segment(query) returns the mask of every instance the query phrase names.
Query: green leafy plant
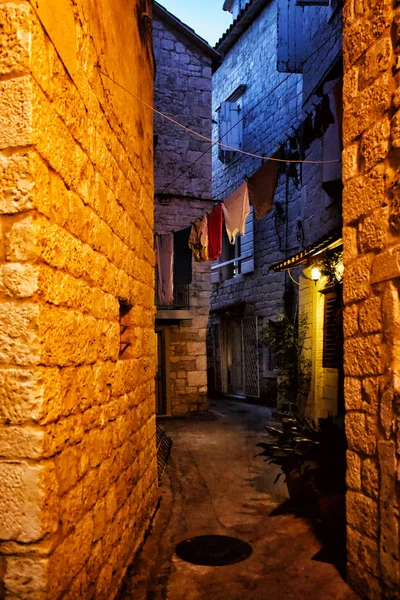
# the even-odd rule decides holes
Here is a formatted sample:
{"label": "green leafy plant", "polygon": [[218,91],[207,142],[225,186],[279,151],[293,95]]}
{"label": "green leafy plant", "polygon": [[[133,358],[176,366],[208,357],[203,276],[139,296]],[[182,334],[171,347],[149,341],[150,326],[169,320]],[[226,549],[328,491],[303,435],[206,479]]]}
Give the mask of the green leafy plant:
{"label": "green leafy plant", "polygon": [[260,338],[263,343],[271,348],[276,358],[277,370],[281,380],[278,384],[278,396],[289,405],[294,403],[297,407],[301,407],[308,395],[311,378],[311,361],[304,356],[304,348],[308,331],[308,322],[307,315],[303,314],[293,321],[286,316],[281,316],[278,321],[272,322],[261,330]]}
{"label": "green leafy plant", "polygon": [[310,419],[304,418],[282,419],[282,430],[266,425],[265,429],[271,439],[257,444],[263,450],[256,456],[263,456],[268,463],[278,465],[283,472],[277,476],[276,482],[282,474],[295,473],[303,477],[310,487],[316,491],[325,494],[344,493],[345,487],[346,459],[346,442],[343,419],[330,415],[326,418],[322,418],[316,423]]}
{"label": "green leafy plant", "polygon": [[342,283],[344,270],[343,265],[343,252],[341,248],[337,249],[327,250],[324,254],[321,262],[319,266],[322,275],[323,275],[327,278],[326,287],[330,288]]}

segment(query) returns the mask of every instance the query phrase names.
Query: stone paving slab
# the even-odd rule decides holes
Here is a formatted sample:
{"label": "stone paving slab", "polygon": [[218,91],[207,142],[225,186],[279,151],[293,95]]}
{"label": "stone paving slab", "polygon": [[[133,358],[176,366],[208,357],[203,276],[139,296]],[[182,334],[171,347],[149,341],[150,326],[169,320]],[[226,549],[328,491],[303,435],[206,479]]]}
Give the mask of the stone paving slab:
{"label": "stone paving slab", "polygon": [[[284,482],[273,483],[279,470],[254,457],[257,451],[256,444],[262,437],[263,425],[272,418],[269,409],[227,400],[212,403],[213,416],[164,421],[163,426],[174,441],[171,456],[161,487],[161,504],[145,546],[128,573],[120,600],[303,600],[357,600],[358,596],[352,592],[333,565],[311,559],[322,547],[311,522],[290,514],[271,514],[288,499]],[[222,567],[204,567],[185,563],[174,554],[176,544],[189,537],[206,534],[219,534],[239,537],[252,545],[253,554],[244,562]]]}

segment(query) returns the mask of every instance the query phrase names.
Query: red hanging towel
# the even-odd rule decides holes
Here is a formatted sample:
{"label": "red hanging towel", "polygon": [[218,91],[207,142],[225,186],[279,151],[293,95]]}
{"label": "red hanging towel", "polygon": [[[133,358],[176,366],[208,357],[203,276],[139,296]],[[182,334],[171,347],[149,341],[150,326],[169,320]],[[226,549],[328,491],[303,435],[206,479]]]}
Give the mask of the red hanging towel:
{"label": "red hanging towel", "polygon": [[221,254],[222,250],[222,205],[218,204],[208,216],[208,256],[209,260],[213,261],[218,259]]}
{"label": "red hanging towel", "polygon": [[164,306],[173,304],[173,267],[174,257],[173,234],[171,233],[160,235],[156,233],[156,255],[158,279],[158,300],[160,304]]}

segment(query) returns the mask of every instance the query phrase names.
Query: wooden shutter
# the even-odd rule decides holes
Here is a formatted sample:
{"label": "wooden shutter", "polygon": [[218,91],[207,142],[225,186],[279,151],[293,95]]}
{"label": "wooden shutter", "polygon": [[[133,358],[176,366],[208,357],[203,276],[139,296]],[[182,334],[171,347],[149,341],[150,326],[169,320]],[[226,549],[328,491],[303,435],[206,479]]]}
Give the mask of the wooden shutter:
{"label": "wooden shutter", "polygon": [[277,53],[278,57],[277,66],[277,70],[281,72],[296,73],[302,73],[306,50],[303,32],[303,8],[296,4],[296,0],[279,0],[278,5],[278,44]]}
{"label": "wooden shutter", "polygon": [[[243,133],[243,123],[241,113],[242,113],[240,105],[236,102],[222,102],[218,113],[219,133],[219,138],[223,144],[238,149],[242,149]],[[229,150],[223,147],[219,146],[219,158],[223,163],[228,163],[232,160],[236,153],[235,151]]]}
{"label": "wooden shutter", "polygon": [[246,256],[246,258],[241,259],[241,268],[240,270],[241,274],[250,273],[254,271],[254,216],[253,207],[251,207],[251,211],[246,220],[245,231],[244,235],[241,236],[240,240],[241,256]]}
{"label": "wooden shutter", "polygon": [[338,303],[339,301],[336,292],[329,292],[325,294],[324,334],[323,345],[323,368],[338,368],[339,364],[338,341],[338,318],[337,311],[340,310]]}

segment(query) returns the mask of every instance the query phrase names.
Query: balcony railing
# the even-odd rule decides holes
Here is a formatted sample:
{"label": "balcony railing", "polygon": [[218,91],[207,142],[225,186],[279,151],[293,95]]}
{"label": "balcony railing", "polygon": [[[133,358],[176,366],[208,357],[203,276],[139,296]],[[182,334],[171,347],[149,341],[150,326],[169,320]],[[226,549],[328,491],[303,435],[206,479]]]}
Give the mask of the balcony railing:
{"label": "balcony railing", "polygon": [[157,284],[157,279],[156,281],[156,303],[157,309],[162,310],[170,310],[189,309],[190,287],[189,285],[174,285],[174,295],[172,304],[168,305],[161,305],[158,299]]}

